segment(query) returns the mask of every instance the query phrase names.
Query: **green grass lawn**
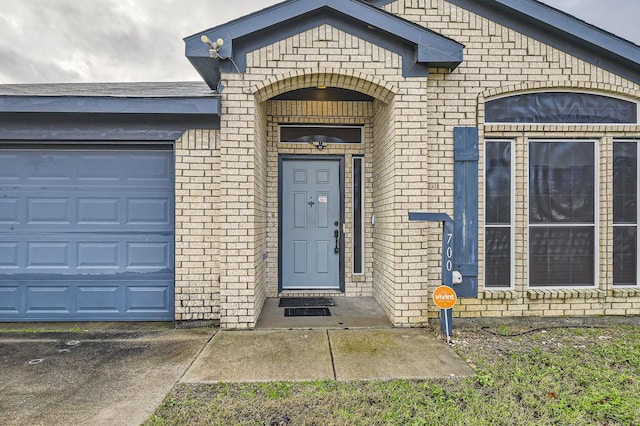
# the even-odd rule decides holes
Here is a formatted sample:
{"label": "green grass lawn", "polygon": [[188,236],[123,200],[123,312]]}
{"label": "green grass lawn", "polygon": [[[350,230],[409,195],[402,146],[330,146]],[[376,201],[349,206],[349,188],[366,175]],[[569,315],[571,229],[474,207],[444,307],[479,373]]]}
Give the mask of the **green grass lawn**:
{"label": "green grass lawn", "polygon": [[564,328],[521,330],[502,328],[490,330],[464,330],[456,332],[454,346],[459,355],[475,369],[475,376],[465,379],[450,379],[419,381],[402,380],[345,382],[326,381],[297,383],[285,382],[249,384],[177,385],[144,425],[439,425],[640,425],[640,326],[612,326],[600,328]]}

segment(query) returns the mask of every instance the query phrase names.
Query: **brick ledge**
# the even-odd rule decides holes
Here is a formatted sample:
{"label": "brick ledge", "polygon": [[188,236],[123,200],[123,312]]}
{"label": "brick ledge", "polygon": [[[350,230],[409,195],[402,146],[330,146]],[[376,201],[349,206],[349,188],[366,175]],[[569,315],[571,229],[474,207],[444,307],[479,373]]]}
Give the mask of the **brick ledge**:
{"label": "brick ledge", "polygon": [[556,289],[558,290],[550,289],[529,289],[526,294],[528,299],[533,300],[556,299],[570,299],[579,298],[583,299],[596,298],[601,298],[606,296],[607,292],[599,289]]}
{"label": "brick ledge", "polygon": [[515,290],[484,290],[482,294],[483,299],[513,299],[517,298],[517,294]]}
{"label": "brick ledge", "polygon": [[640,288],[614,288],[611,294],[615,297],[639,297],[640,295]]}

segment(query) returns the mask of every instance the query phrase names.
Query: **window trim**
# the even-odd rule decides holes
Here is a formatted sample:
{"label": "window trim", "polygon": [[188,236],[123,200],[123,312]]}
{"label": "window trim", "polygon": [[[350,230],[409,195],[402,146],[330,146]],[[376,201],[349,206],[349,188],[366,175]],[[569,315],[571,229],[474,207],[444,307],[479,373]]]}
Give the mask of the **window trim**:
{"label": "window trim", "polygon": [[527,122],[508,122],[488,121],[486,118],[486,107],[483,116],[483,122],[487,125],[520,126],[536,126],[540,125],[551,126],[612,126],[616,127],[623,126],[631,126],[640,125],[640,102],[635,99],[629,98],[617,93],[601,92],[590,91],[577,88],[571,88],[559,87],[557,88],[547,88],[543,90],[536,89],[505,93],[488,98],[484,100],[484,105],[492,101],[516,96],[534,94],[557,93],[575,93],[580,94],[602,96],[620,100],[636,104],[636,119],[635,123],[578,123],[569,122],[565,123],[543,122],[525,123]]}
{"label": "window trim", "polygon": [[[596,139],[579,139],[535,138],[537,139],[526,138],[525,142],[526,146],[525,184],[526,188],[525,192],[527,209],[525,222],[526,224],[526,230],[525,235],[526,239],[527,261],[527,290],[566,290],[599,289],[600,261],[600,150],[600,140]],[[594,224],[574,223],[542,223],[530,224],[530,204],[529,200],[530,190],[530,147],[532,143],[550,143],[593,143],[594,157]],[[530,233],[531,227],[593,227],[594,231],[594,284],[586,286],[573,286],[569,285],[559,286],[531,286],[531,272]]]}
{"label": "window trim", "polygon": [[[637,233],[640,231],[640,193],[636,193],[636,224],[625,224],[627,223],[616,224],[612,216],[612,220],[611,224],[614,229],[617,227],[636,227],[636,285],[624,285],[622,284],[616,285],[613,279],[613,270],[612,272],[611,285],[613,289],[636,289],[640,288],[640,254],[638,251],[640,248],[640,234]],[[637,185],[640,185],[640,140],[636,139],[614,139],[611,146],[611,154],[613,159],[613,148],[615,143],[636,143],[636,178]],[[615,255],[612,246],[612,256]]]}
{"label": "window trim", "polygon": [[[483,285],[486,290],[495,291],[503,291],[514,290],[515,284],[516,269],[514,264],[515,256],[515,250],[516,236],[515,228],[516,208],[515,204],[516,194],[515,176],[516,154],[516,145],[514,139],[492,139],[485,139],[484,148],[484,195],[485,199],[484,210],[484,226],[485,230],[483,244],[484,244],[483,251],[485,258],[484,266]],[[500,224],[491,225],[486,223],[486,200],[487,190],[486,167],[486,144],[494,142],[503,143],[508,142],[510,145],[511,156],[510,154],[510,195],[511,199],[510,208],[510,219],[508,227],[510,231],[510,278],[509,286],[500,287],[496,286],[487,286],[486,277],[486,255],[487,251],[486,228],[504,228],[508,225]]]}

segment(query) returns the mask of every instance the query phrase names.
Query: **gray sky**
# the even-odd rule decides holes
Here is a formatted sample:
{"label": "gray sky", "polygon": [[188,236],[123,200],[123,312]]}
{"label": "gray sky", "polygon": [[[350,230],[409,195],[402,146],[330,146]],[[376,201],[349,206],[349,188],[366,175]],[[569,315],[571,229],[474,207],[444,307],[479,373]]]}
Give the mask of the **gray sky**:
{"label": "gray sky", "polygon": [[[200,80],[198,75],[184,56],[184,37],[280,2],[279,0],[0,0],[0,83],[167,81]],[[561,9],[577,17],[640,45],[640,0],[542,0],[547,4]]]}

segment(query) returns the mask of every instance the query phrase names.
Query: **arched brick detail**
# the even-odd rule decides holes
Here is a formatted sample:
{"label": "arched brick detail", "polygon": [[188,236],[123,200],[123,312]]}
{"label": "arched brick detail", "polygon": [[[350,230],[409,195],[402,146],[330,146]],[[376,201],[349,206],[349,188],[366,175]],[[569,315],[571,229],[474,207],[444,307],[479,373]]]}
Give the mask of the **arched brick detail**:
{"label": "arched brick detail", "polygon": [[390,84],[370,75],[351,70],[328,69],[320,70],[302,69],[271,77],[251,88],[258,102],[263,102],[273,97],[290,91],[304,88],[320,86],[335,87],[352,90],[363,93],[388,104],[397,92],[397,88]]}

